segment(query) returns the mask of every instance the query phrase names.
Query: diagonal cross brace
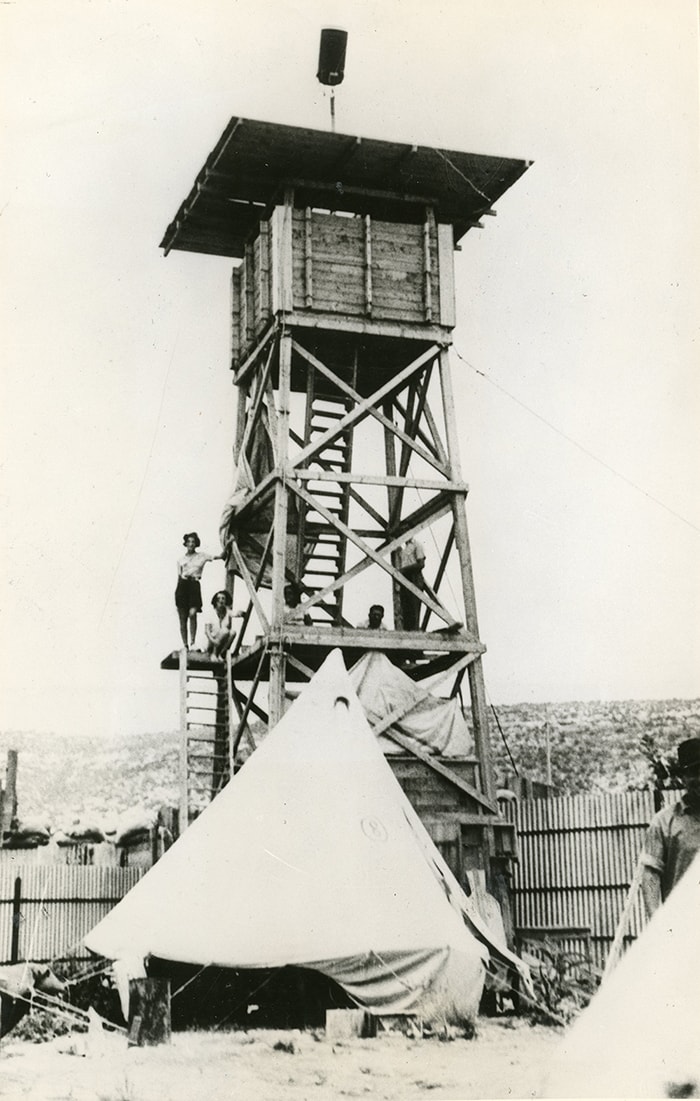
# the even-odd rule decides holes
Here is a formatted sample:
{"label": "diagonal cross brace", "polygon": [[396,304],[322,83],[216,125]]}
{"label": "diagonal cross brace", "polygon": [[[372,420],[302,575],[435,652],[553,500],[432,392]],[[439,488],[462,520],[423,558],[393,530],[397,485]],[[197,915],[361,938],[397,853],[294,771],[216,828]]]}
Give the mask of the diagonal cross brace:
{"label": "diagonal cross brace", "polygon": [[439,353],[438,345],[433,345],[425,352],[371,395],[364,399],[318,359],[295,341],[292,341],[293,349],[304,358],[357,404],[334,426],[295,456],[292,461],[292,467],[301,466],[356,422],[370,415],[374,417],[413,450],[418,455],[446,477],[450,476],[447,467],[442,464],[432,455],[417,445],[413,439],[396,425],[378,409],[374,407],[391,393],[400,389],[402,384]]}
{"label": "diagonal cross brace", "polygon": [[[375,551],[358,535],[311,496],[296,483],[289,481],[287,486],[297,495],[361,550],[366,557],[364,562],[358,564],[321,593],[316,594],[306,603],[311,604],[316,603],[329,592],[345,584],[350,577],[355,576],[373,562],[381,566],[394,580],[405,588],[425,604],[449,626],[458,626],[457,621],[453,619],[445,609],[410,581],[397,569],[381,556],[401,547],[408,536],[405,532],[381,548],[381,552]],[[435,512],[435,518],[450,510],[452,504],[446,503],[439,512]]]}

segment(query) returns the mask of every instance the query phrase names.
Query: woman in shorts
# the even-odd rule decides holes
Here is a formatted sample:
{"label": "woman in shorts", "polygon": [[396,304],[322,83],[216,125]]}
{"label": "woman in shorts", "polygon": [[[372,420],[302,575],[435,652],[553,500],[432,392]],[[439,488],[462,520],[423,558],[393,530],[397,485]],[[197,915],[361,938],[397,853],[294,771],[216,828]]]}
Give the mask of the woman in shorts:
{"label": "woman in shorts", "polygon": [[185,547],[185,553],[177,562],[178,575],[175,596],[175,602],[178,614],[182,643],[185,648],[194,649],[197,627],[197,614],[202,611],[201,580],[204,567],[209,562],[223,558],[223,554],[213,555],[198,551],[201,541],[196,531],[183,535],[183,543]]}

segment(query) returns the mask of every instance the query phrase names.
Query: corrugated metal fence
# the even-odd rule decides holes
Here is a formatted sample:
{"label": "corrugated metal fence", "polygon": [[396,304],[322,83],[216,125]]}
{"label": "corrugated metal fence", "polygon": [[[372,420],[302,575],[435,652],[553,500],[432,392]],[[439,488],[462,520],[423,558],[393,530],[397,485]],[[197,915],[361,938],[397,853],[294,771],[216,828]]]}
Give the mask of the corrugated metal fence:
{"label": "corrugated metal fence", "polygon": [[0,867],[0,963],[11,962],[13,953],[18,960],[48,961],[74,956],[79,958],[88,955],[81,943],[83,937],[135,884],[143,873],[143,869],[56,865],[50,866],[18,865]]}
{"label": "corrugated metal fence", "polygon": [[[591,796],[575,796],[519,802],[515,811],[519,844],[519,859],[514,878],[514,919],[525,940],[552,936],[564,950],[588,955],[594,966],[603,968],[634,873],[647,825],[654,813],[654,797],[651,791]],[[640,897],[633,908],[627,936],[636,938],[645,922]],[[679,791],[663,792],[666,805],[679,799]]]}

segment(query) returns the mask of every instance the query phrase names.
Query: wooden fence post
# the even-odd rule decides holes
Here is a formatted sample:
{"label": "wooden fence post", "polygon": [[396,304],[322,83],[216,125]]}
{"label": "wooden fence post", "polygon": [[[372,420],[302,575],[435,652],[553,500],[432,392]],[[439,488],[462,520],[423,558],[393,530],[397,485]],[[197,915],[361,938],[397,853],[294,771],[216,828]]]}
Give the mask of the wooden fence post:
{"label": "wooden fence post", "polygon": [[21,902],[22,880],[18,875],[15,880],[12,908],[12,927],[10,957],[10,962],[13,964],[19,962],[19,934],[21,919]]}
{"label": "wooden fence post", "polygon": [[151,1046],[171,1042],[171,1004],[170,981],[165,979],[146,979],[133,979],[129,981],[129,1044],[141,1046]]}

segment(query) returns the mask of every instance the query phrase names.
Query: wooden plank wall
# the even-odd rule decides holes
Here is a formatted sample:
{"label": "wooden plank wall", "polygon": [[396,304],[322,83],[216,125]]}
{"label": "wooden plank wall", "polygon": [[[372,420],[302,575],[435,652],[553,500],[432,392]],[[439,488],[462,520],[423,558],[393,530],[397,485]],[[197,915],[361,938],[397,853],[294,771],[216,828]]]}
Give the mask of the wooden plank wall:
{"label": "wooden plank wall", "polygon": [[[452,227],[437,226],[431,214],[425,224],[391,223],[363,217],[294,209],[292,227],[292,304],[294,311],[308,311],[415,324],[430,323],[454,324],[453,252],[450,246]],[[238,363],[268,323],[273,311],[273,282],[282,278],[282,272],[273,272],[273,237],[281,231],[269,221],[261,223],[259,233],[246,247],[244,260],[232,273],[232,359]],[[445,282],[445,294],[441,298],[441,282]]]}
{"label": "wooden plank wall", "polygon": [[[420,323],[439,318],[440,287],[437,233],[433,223],[430,235],[430,280],[434,319],[426,317],[424,226],[348,217],[313,211],[310,218],[310,251],[307,242],[309,220],[302,211],[295,210],[293,224],[293,292],[295,309],[305,309],[310,305],[315,310],[353,316],[371,316],[376,319]],[[371,237],[370,274],[371,297],[368,302],[367,268],[368,264],[367,233]],[[313,268],[308,272],[309,260]]]}
{"label": "wooden plank wall", "polygon": [[50,961],[69,957],[85,958],[90,955],[81,945],[82,938],[141,878],[144,869],[129,868],[80,867],[67,865],[38,866],[17,865],[0,867],[0,963],[10,962],[14,920],[16,881],[20,881],[17,959],[21,960]]}
{"label": "wooden plank wall", "polygon": [[[635,869],[647,826],[654,813],[653,791],[641,791],[616,794],[587,795],[523,801],[515,805],[519,858],[514,877],[514,918],[516,927],[537,930],[577,928],[590,928],[590,951],[592,962],[602,968],[616,931],[618,922]],[[642,904],[639,898],[633,910],[628,932],[629,937],[638,937],[644,923]],[[561,943],[569,951],[586,951],[585,937],[562,938]],[[676,802],[679,792],[664,792],[665,803]]]}

